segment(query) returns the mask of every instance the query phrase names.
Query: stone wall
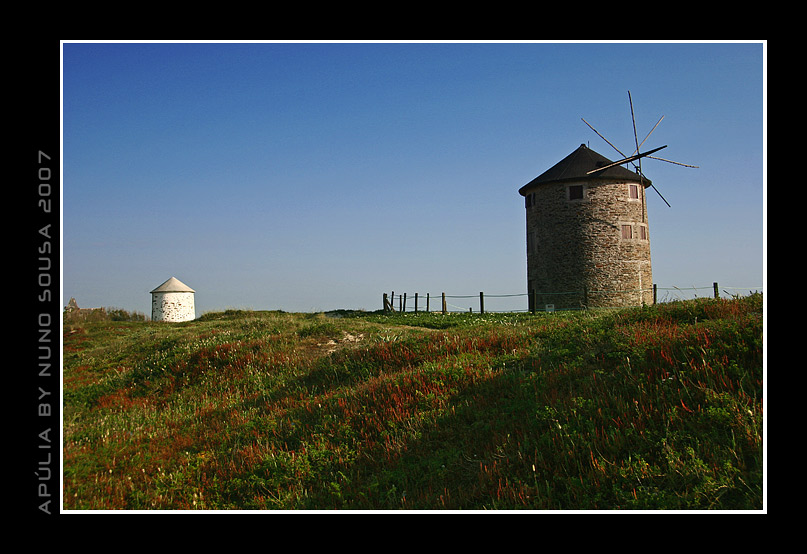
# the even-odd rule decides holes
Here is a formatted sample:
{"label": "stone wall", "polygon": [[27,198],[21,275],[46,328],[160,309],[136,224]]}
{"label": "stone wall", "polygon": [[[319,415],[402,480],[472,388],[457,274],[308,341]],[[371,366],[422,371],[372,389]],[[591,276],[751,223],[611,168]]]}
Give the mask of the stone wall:
{"label": "stone wall", "polygon": [[152,293],[152,321],[158,321],[179,322],[195,320],[194,292],[159,292],[157,293]]}
{"label": "stone wall", "polygon": [[558,309],[629,306],[653,303],[649,232],[644,189],[639,184],[604,180],[561,182],[541,184],[526,192],[525,200],[527,229],[527,268],[528,292],[536,291],[535,308],[541,310],[550,303]]}
{"label": "stone wall", "polygon": [[106,311],[104,307],[96,308],[79,308],[75,299],[71,297],[67,305],[64,309],[64,318],[70,321],[77,321],[81,320],[85,321],[90,320],[101,320],[106,318]]}

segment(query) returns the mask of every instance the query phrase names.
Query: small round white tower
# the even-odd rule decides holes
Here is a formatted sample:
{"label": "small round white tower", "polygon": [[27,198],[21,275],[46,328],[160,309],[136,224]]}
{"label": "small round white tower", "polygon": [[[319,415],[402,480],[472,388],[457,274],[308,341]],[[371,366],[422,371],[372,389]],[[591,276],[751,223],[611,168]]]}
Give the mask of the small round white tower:
{"label": "small round white tower", "polygon": [[152,299],[152,321],[179,322],[195,320],[195,312],[194,297],[195,291],[174,277],[172,277],[151,291]]}

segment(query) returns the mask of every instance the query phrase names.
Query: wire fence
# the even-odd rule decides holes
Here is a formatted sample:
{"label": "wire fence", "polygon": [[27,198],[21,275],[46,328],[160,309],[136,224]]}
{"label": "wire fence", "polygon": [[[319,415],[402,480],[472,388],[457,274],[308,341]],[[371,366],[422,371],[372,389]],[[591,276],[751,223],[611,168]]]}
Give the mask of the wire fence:
{"label": "wire fence", "polygon": [[481,313],[492,312],[503,313],[587,309],[584,305],[578,308],[568,307],[555,307],[555,304],[538,304],[535,298],[558,297],[558,305],[563,305],[561,297],[572,295],[576,297],[583,295],[589,298],[602,294],[609,295],[631,293],[652,295],[653,303],[658,303],[706,297],[738,297],[763,292],[762,287],[730,287],[720,286],[716,282],[709,286],[695,287],[660,287],[654,284],[650,289],[584,291],[576,290],[556,292],[533,292],[533,299],[530,293],[502,294],[489,294],[482,292],[475,294],[453,295],[442,292],[438,294],[405,293],[383,293],[383,309],[387,312],[432,312],[439,313],[462,312]]}

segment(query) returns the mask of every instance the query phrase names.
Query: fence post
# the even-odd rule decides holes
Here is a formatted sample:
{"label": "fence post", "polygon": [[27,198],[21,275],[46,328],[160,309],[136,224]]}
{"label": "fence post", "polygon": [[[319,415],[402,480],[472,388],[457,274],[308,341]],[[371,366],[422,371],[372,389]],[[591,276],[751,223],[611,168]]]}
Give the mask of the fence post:
{"label": "fence post", "polygon": [[531,289],[530,294],[530,299],[528,299],[528,303],[530,310],[531,314],[535,314],[536,310],[536,293],[535,289]]}
{"label": "fence post", "polygon": [[484,314],[484,293],[482,292],[479,293],[480,301],[480,314]]}
{"label": "fence post", "polygon": [[657,284],[654,283],[653,286],[653,304],[655,305],[657,302]]}
{"label": "fence post", "polygon": [[428,314],[430,311],[430,293],[427,293],[426,310]]}
{"label": "fence post", "polygon": [[404,313],[405,311],[406,301],[407,293],[403,293],[402,298],[402,306],[401,313]]}
{"label": "fence post", "polygon": [[442,313],[445,315],[447,312],[447,308],[445,292],[442,292]]}
{"label": "fence post", "polygon": [[715,299],[719,299],[719,291],[718,284],[719,283],[715,282],[713,284],[714,293],[714,297]]}
{"label": "fence post", "polygon": [[418,294],[417,292],[415,293],[414,312],[417,313],[418,309]]}
{"label": "fence post", "polygon": [[383,293],[383,310],[385,313],[388,312],[388,297],[387,293]]}

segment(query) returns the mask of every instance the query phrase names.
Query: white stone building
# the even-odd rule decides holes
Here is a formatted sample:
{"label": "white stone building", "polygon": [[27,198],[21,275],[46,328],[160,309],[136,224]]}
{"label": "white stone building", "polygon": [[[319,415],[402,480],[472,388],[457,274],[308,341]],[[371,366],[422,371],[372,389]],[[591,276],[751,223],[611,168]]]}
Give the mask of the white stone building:
{"label": "white stone building", "polygon": [[150,292],[152,296],[152,321],[180,322],[195,320],[195,310],[194,297],[195,291],[174,277],[172,277]]}

